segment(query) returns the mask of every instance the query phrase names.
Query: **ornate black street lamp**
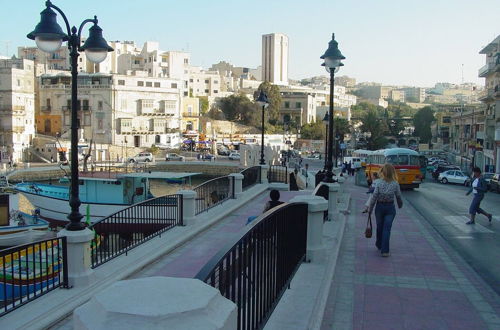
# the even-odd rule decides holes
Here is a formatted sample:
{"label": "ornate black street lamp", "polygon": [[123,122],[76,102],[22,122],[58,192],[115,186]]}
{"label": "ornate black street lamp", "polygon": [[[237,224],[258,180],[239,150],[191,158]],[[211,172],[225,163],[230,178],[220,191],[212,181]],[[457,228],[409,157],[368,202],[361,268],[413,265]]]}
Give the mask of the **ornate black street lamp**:
{"label": "ornate black street lamp", "polygon": [[[71,59],[71,72],[72,78],[71,101],[71,186],[69,203],[71,208],[71,212],[68,216],[70,222],[66,227],[67,230],[74,231],[85,229],[85,225],[80,220],[84,217],[79,213],[79,208],[81,204],[79,197],[78,146],[77,89],[78,63],[79,51],[84,51],[88,60],[94,63],[101,63],[106,57],[108,52],[113,51],[102,35],[102,29],[97,25],[98,21],[96,16],[92,19],[87,19],[83,21],[78,30],[74,25],[70,30],[70,25],[64,13],[49,0],[45,3],[46,7],[41,13],[41,19],[33,31],[26,36],[30,39],[35,40],[38,48],[45,52],[52,53],[58,50],[61,46],[63,41],[67,41]],[[95,24],[89,30],[89,37],[81,47],[81,35],[82,29],[86,23],[91,23]],[[65,34],[55,19],[57,15],[52,8],[62,15],[66,28]]]}
{"label": "ornate black street lamp", "polygon": [[266,94],[261,90],[259,95],[256,101],[262,108],[262,123],[261,144],[261,152],[260,165],[265,165],[264,150],[264,134],[265,126],[264,128],[265,115],[264,110],[265,112],[265,108],[267,108],[269,104],[268,99]]}
{"label": "ornate black street lamp", "polygon": [[328,136],[328,132],[329,118],[328,113],[325,113],[325,115],[322,121],[325,125],[325,154],[324,159],[325,157],[324,164],[324,169],[326,172],[327,161],[328,157],[327,156]]}
{"label": "ornate black street lamp", "polygon": [[338,70],[340,66],[344,66],[342,65],[341,60],[345,59],[338,48],[338,44],[335,40],[334,34],[332,34],[332,39],[329,43],[329,46],[326,52],[319,58],[324,59],[324,63],[322,64],[330,74],[330,101],[328,117],[328,123],[329,121],[328,130],[328,155],[326,165],[326,173],[325,177],[324,182],[333,182],[333,137],[334,139],[333,131],[334,125],[333,121],[334,103],[334,75]]}

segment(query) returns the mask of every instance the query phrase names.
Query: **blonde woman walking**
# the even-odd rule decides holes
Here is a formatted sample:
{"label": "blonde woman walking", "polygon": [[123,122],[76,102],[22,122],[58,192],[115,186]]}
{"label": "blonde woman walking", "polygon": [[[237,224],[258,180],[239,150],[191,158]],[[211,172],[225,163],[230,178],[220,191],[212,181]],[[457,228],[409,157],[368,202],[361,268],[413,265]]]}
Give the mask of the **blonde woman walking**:
{"label": "blonde woman walking", "polygon": [[375,188],[370,202],[369,213],[370,215],[374,207],[377,227],[376,234],[376,247],[380,250],[383,257],[387,257],[390,255],[389,250],[390,235],[393,221],[396,215],[396,211],[394,203],[395,198],[400,209],[402,206],[402,201],[400,187],[397,181],[395,168],[390,164],[385,164],[380,171],[379,174],[381,178],[374,182]]}

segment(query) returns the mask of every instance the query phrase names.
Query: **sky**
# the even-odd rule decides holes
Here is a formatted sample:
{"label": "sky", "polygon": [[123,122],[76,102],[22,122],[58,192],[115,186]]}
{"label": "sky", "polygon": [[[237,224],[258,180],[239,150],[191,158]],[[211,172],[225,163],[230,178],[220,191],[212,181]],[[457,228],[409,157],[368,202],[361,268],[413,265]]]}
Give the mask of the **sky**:
{"label": "sky", "polygon": [[[261,64],[261,34],[279,32],[289,36],[289,79],[299,79],[326,74],[319,57],[323,55],[333,32],[346,59],[338,75],[346,75],[356,78],[358,82],[373,81],[385,84],[430,87],[437,82],[461,83],[463,73],[463,81],[484,84],[484,78],[477,78],[478,69],[485,64],[485,55],[478,54],[480,50],[500,34],[500,0],[421,0],[417,1],[399,0],[255,0],[251,1],[235,0],[84,0],[53,0],[53,4],[61,8],[72,25],[78,25],[85,19],[97,15],[106,40],[134,41],[139,45],[148,40],[159,41],[161,50],[185,50],[191,53],[192,64],[207,68],[223,59],[237,66],[256,67]],[[17,47],[35,45],[25,37],[39,21],[39,14],[44,8],[44,0],[26,0],[14,1],[0,0],[2,10],[0,14],[0,55],[11,56],[17,52]],[[84,36],[89,35],[85,27]]]}

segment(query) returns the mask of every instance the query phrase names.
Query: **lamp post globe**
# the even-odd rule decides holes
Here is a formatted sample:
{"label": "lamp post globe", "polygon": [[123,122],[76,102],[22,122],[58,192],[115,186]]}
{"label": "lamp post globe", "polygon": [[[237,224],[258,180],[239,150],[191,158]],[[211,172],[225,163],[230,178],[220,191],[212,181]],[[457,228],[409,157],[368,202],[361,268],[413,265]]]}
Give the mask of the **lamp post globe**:
{"label": "lamp post globe", "polygon": [[332,33],[332,39],[329,43],[328,48],[320,58],[324,60],[323,65],[330,74],[330,101],[328,117],[328,135],[327,133],[328,140],[327,147],[326,172],[324,182],[333,182],[333,151],[334,137],[333,132],[334,124],[333,120],[334,104],[334,76],[335,74],[343,64],[340,61],[345,59],[345,58],[338,48],[338,43],[335,39],[335,35]]}
{"label": "lamp post globe", "polygon": [[[71,161],[71,181],[69,202],[72,212],[68,215],[69,223],[66,227],[67,230],[74,231],[85,229],[85,224],[80,221],[83,217],[80,213],[79,209],[81,202],[79,198],[78,147],[78,95],[77,84],[79,51],[85,51],[89,60],[95,63],[102,62],[106,57],[108,52],[113,50],[102,36],[102,29],[97,25],[98,21],[96,16],[92,19],[87,19],[82,22],[78,29],[74,26],[71,28],[68,20],[63,11],[49,0],[45,2],[46,8],[40,13],[41,17],[40,21],[32,32],[27,35],[28,38],[35,41],[39,49],[45,52],[53,53],[59,49],[63,42],[67,41],[71,60]],[[93,25],[89,30],[89,37],[83,46],[81,46],[81,33],[84,25],[88,23],[93,23]],[[64,32],[57,22],[57,12],[60,14],[65,24],[66,32]]]}
{"label": "lamp post globe", "polygon": [[259,164],[261,165],[265,165],[264,148],[264,136],[265,126],[264,128],[265,115],[264,110],[268,107],[269,103],[267,96],[263,90],[261,90],[258,97],[256,101],[259,106],[261,106],[262,110],[262,123],[261,132],[262,130],[261,137],[261,156]]}

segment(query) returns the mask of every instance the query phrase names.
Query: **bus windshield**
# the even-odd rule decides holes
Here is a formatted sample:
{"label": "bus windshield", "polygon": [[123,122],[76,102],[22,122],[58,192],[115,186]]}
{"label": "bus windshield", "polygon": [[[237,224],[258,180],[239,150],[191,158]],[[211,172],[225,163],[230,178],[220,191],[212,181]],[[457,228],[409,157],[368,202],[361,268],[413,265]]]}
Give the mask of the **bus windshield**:
{"label": "bus windshield", "polygon": [[418,156],[410,155],[391,155],[386,157],[385,161],[390,164],[397,165],[404,165],[419,166],[420,164],[419,158]]}

